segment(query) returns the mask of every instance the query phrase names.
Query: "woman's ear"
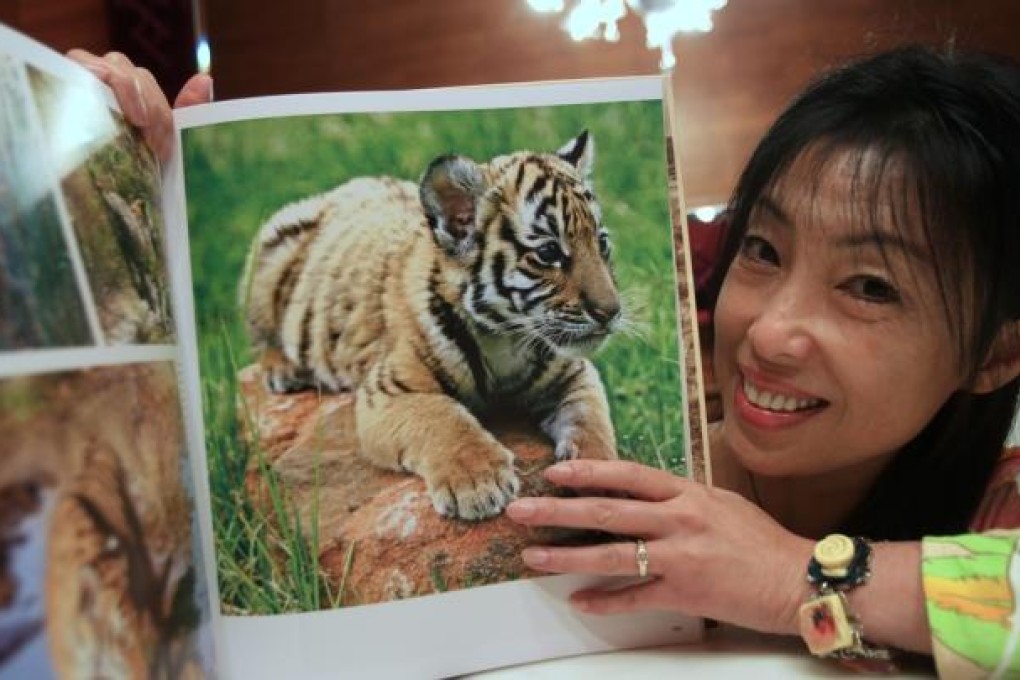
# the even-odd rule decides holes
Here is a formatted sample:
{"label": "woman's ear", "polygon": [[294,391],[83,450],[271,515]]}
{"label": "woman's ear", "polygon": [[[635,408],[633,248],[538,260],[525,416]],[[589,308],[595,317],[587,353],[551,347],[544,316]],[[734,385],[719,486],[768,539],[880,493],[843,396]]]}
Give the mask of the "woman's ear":
{"label": "woman's ear", "polygon": [[985,394],[998,389],[1011,381],[1020,374],[1020,319],[1005,323],[1000,329],[994,341],[987,357],[980,369],[971,387],[972,392],[978,394]]}

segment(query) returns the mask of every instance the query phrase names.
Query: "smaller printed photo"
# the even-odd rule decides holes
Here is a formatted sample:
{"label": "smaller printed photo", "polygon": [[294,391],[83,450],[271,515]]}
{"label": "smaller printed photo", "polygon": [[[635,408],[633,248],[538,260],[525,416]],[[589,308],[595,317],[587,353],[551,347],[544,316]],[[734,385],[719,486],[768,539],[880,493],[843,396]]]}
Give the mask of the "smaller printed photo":
{"label": "smaller printed photo", "polygon": [[202,678],[211,676],[208,597],[198,560],[175,368],[168,362],[105,367],[0,380],[0,439],[5,443],[0,465],[0,678]]}
{"label": "smaller printed photo", "polygon": [[167,270],[164,253],[164,229],[160,209],[159,165],[137,131],[126,124],[121,115],[109,108],[97,90],[71,85],[30,66],[29,79],[41,121],[60,180],[60,189],[65,201],[93,297],[105,345],[170,344],[174,339]]}
{"label": "smaller printed photo", "polygon": [[33,133],[33,106],[23,87],[23,63],[0,54],[0,152],[0,352],[20,350],[93,345],[95,341],[89,322],[84,299],[77,282],[73,263],[42,151],[36,146],[37,138]]}

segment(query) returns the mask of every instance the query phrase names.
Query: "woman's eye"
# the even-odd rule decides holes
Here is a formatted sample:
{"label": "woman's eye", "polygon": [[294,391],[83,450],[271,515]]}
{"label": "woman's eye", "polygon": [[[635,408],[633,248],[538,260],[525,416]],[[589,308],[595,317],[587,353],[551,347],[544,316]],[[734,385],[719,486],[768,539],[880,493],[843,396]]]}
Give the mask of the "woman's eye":
{"label": "woman's eye", "polygon": [[604,258],[608,258],[611,252],[611,244],[608,233],[603,231],[598,233],[598,242],[600,254]]}
{"label": "woman's eye", "polygon": [[563,252],[557,243],[553,242],[547,242],[535,249],[535,253],[540,262],[547,265],[552,265],[560,263],[564,258]]}
{"label": "woman's eye", "polygon": [[746,235],[743,240],[740,247],[740,252],[741,256],[757,263],[762,263],[776,266],[780,264],[779,254],[769,241],[761,237],[752,235]]}
{"label": "woman's eye", "polygon": [[863,275],[852,278],[843,285],[844,289],[852,295],[864,301],[877,304],[892,304],[900,301],[901,297],[899,292],[891,283],[877,276]]}

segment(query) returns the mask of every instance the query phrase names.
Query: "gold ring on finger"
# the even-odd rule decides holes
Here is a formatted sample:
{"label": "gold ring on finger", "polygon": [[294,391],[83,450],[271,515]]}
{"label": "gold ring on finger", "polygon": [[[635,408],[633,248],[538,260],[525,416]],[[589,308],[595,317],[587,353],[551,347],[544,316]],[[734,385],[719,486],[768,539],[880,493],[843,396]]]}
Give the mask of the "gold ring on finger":
{"label": "gold ring on finger", "polygon": [[649,562],[649,556],[646,542],[642,539],[636,539],[636,551],[635,555],[636,559],[639,577],[645,578],[648,574]]}

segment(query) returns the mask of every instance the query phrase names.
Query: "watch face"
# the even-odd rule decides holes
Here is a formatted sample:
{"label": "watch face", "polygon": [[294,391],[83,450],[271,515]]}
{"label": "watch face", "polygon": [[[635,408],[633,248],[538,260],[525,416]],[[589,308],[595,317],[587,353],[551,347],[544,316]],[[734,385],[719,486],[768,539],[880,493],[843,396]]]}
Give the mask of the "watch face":
{"label": "watch face", "polygon": [[828,588],[844,591],[865,583],[870,576],[870,566],[871,546],[867,540],[860,537],[850,538],[841,534],[831,534],[816,544],[814,553],[808,564],[807,575],[809,582],[816,585],[826,584]]}

